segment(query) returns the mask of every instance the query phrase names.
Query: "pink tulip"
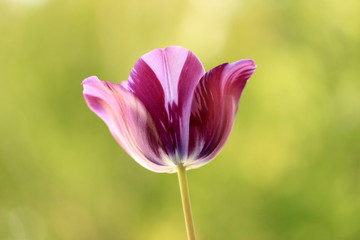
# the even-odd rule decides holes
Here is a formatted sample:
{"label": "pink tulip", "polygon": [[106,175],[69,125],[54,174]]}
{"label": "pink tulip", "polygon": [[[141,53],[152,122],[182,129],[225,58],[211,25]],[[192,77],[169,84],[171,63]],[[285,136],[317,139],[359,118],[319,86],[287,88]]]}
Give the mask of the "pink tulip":
{"label": "pink tulip", "polygon": [[206,72],[197,57],[189,50],[176,46],[172,46],[167,48],[154,50],[142,56],[135,65],[127,81],[118,84],[102,81],[94,76],[83,80],[85,99],[90,109],[94,112],[106,123],[115,139],[125,150],[128,154],[144,167],[155,172],[178,173],[179,182],[188,239],[192,240],[196,239],[187,180],[186,170],[200,167],[212,160],[220,151],[224,145],[232,129],[240,98],[247,81],[255,70],[256,66],[252,60],[242,60],[232,63],[224,63]]}
{"label": "pink tulip", "polygon": [[206,72],[198,58],[191,51],[175,45],[164,49],[156,49],[144,55],[138,60],[130,74],[128,80],[119,84],[101,81],[95,76],[89,77],[83,81],[85,99],[90,109],[94,112],[106,123],[117,142],[124,148],[126,152],[142,166],[152,171],[172,173],[177,171],[177,166],[182,166],[186,169],[197,168],[204,165],[213,159],[221,150],[230,134],[238,107],[239,100],[247,81],[255,71],[256,66],[252,60],[242,60],[232,63],[224,63]]}

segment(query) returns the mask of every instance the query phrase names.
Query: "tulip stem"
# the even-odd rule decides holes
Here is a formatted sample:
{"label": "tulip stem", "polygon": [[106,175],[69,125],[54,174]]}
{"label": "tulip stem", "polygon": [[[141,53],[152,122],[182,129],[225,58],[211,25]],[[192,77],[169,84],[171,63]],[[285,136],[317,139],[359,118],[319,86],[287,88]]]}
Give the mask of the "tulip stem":
{"label": "tulip stem", "polygon": [[196,240],[195,233],[194,223],[193,219],[191,207],[190,197],[187,178],[186,170],[184,166],[179,165],[178,168],[178,177],[182,202],[183,209],[186,227],[188,240]]}

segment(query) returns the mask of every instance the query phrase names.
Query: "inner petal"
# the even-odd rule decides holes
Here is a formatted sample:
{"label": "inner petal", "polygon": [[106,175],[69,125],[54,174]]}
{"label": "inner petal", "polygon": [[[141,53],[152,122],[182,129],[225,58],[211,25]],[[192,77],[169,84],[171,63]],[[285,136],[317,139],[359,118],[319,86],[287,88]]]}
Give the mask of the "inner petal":
{"label": "inner petal", "polygon": [[175,161],[180,161],[186,157],[187,153],[189,134],[189,123],[192,99],[195,88],[201,77],[205,72],[201,63],[195,55],[190,51],[184,48],[173,46],[163,49],[157,49],[146,54],[138,60],[129,76],[128,87],[142,102],[154,120],[157,129],[162,140],[167,153]]}

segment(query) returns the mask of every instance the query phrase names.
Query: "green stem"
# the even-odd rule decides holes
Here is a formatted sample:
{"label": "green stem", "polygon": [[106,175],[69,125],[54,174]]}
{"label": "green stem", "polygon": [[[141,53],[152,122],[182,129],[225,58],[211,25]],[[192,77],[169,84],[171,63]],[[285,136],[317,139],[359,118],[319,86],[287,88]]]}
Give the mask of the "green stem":
{"label": "green stem", "polygon": [[186,173],[186,169],[182,166],[178,166],[178,177],[182,202],[185,221],[188,239],[189,240],[194,240],[196,239],[195,234],[194,222],[193,220],[189,193],[187,177]]}

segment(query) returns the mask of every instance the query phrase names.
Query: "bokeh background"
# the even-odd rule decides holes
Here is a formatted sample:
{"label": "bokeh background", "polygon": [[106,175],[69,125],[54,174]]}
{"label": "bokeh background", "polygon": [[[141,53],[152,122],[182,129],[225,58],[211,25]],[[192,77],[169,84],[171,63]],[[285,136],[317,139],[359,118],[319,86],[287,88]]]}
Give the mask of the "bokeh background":
{"label": "bokeh background", "polygon": [[245,58],[255,59],[258,69],[245,89],[233,131],[227,144],[219,156],[210,164],[189,172],[190,189],[197,233],[200,240],[240,239],[255,240],[360,240],[360,0],[303,0],[299,1],[277,0],[130,0],[126,1],[104,0],[0,0],[0,240],[184,240],[186,236],[176,175],[152,173],[143,168],[130,158],[117,144],[102,121],[90,111],[83,100],[81,82],[86,77],[96,75],[103,80],[117,82],[127,79],[133,65],[141,55],[153,49],[179,44],[198,54],[207,70],[223,62],[230,62]]}

